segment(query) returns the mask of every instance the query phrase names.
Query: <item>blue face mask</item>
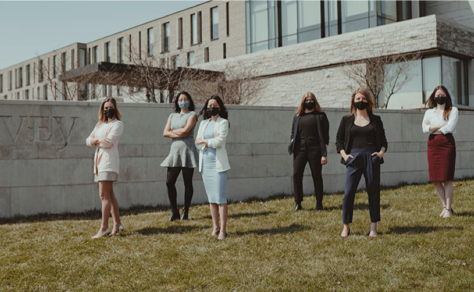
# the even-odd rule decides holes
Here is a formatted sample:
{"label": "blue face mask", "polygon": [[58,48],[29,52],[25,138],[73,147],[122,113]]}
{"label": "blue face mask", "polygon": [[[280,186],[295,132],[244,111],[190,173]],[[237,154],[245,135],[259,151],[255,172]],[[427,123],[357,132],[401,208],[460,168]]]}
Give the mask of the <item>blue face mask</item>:
{"label": "blue face mask", "polygon": [[189,105],[190,105],[189,101],[181,101],[179,102],[178,103],[178,104],[181,110],[182,109],[188,109]]}

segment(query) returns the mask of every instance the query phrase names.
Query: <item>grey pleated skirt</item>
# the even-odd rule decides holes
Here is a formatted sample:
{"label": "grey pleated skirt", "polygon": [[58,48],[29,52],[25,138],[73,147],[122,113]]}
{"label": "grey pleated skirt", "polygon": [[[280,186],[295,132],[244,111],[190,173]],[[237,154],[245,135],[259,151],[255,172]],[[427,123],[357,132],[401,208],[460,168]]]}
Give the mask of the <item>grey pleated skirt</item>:
{"label": "grey pleated skirt", "polygon": [[100,172],[97,174],[95,174],[94,182],[105,181],[111,181],[116,182],[118,179],[118,173],[114,172]]}

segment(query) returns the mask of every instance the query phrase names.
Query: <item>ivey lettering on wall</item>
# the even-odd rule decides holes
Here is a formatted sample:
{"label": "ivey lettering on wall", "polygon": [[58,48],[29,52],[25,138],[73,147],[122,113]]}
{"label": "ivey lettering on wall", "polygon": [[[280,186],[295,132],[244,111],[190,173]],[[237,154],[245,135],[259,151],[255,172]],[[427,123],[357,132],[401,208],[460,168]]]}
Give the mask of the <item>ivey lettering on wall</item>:
{"label": "ivey lettering on wall", "polygon": [[45,116],[41,115],[15,116],[0,115],[0,140],[2,144],[17,145],[42,143],[51,144],[60,144],[64,146],[67,146],[78,117],[73,117],[67,118],[60,116]]}

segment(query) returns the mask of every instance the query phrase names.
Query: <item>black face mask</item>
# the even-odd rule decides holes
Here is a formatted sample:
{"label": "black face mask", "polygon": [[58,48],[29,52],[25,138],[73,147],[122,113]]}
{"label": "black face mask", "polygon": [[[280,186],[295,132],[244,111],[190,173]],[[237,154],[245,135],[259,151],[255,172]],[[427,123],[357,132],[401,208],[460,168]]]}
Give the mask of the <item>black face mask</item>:
{"label": "black face mask", "polygon": [[442,105],[446,103],[447,99],[446,97],[442,96],[437,96],[439,97],[435,97],[434,99],[436,103]]}
{"label": "black face mask", "polygon": [[304,105],[306,109],[311,110],[315,107],[315,103],[313,102],[305,102]]}
{"label": "black face mask", "polygon": [[113,108],[108,109],[104,110],[104,113],[107,118],[111,118],[110,119],[115,117],[116,113],[115,109]]}
{"label": "black face mask", "polygon": [[207,108],[207,114],[209,114],[211,116],[215,116],[219,114],[220,110],[220,109],[216,107],[211,107],[213,108]]}
{"label": "black face mask", "polygon": [[363,110],[367,108],[368,107],[368,103],[367,102],[357,101],[359,102],[354,102],[355,109],[356,108],[360,110]]}

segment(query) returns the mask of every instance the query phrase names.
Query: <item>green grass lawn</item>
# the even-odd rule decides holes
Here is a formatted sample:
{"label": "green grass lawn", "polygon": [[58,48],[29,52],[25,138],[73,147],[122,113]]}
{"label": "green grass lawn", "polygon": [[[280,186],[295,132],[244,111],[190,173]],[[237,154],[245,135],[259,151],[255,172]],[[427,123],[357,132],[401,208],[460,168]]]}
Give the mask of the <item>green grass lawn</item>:
{"label": "green grass lawn", "polygon": [[295,214],[292,197],[282,196],[263,201],[256,201],[229,204],[228,239],[219,243],[211,235],[211,221],[208,205],[193,206],[190,211],[190,221],[167,222],[169,211],[163,208],[137,208],[122,212],[122,221],[126,229],[121,235],[94,240],[89,238],[99,230],[100,214],[95,212],[79,215],[59,215],[6,219],[0,220],[0,291],[79,290],[110,291],[155,290],[267,291],[352,290],[396,290],[463,291],[474,290],[474,180],[455,181],[454,205],[455,216],[449,219],[439,218],[440,203],[431,185],[405,186],[381,191],[382,218],[377,238],[368,238],[370,223],[366,192],[357,193],[354,217],[350,237],[345,239],[339,237],[342,228],[341,215],[342,194],[326,195],[324,202],[325,212],[313,212],[315,197],[306,196],[302,206],[306,209]]}

